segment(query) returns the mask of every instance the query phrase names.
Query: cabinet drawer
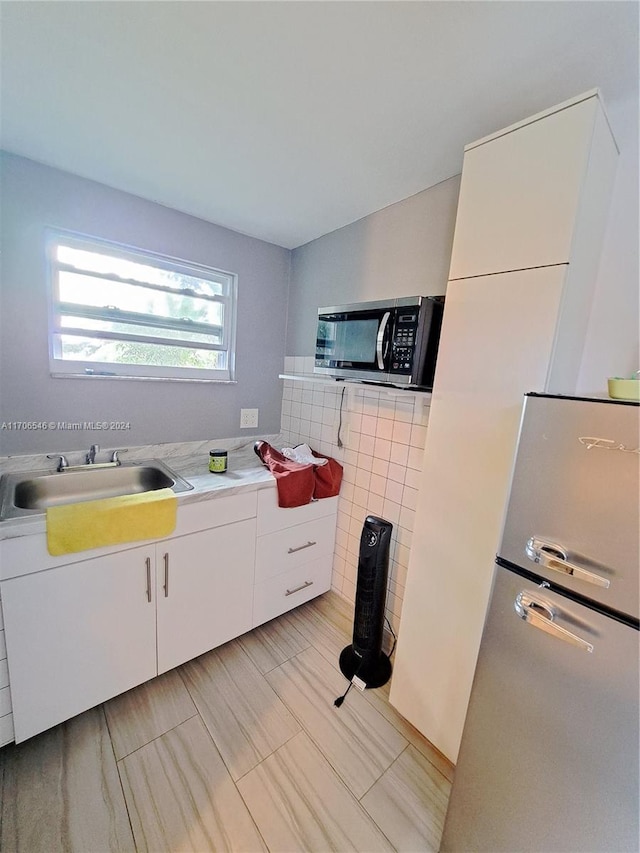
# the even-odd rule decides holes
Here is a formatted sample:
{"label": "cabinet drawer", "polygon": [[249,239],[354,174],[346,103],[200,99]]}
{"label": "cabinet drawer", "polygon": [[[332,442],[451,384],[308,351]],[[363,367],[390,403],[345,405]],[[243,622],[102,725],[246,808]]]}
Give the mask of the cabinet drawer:
{"label": "cabinet drawer", "polygon": [[257,543],[255,579],[256,583],[278,575],[319,558],[333,553],[336,521],[333,515],[258,537]]}
{"label": "cabinet drawer", "polygon": [[336,497],[322,499],[299,507],[289,508],[282,508],[278,506],[276,489],[263,489],[258,492],[258,523],[257,532],[259,536],[327,516],[336,515],[338,498]]}
{"label": "cabinet drawer", "polygon": [[328,555],[257,584],[254,589],[253,618],[254,627],[263,623],[329,590],[331,583],[332,555]]}

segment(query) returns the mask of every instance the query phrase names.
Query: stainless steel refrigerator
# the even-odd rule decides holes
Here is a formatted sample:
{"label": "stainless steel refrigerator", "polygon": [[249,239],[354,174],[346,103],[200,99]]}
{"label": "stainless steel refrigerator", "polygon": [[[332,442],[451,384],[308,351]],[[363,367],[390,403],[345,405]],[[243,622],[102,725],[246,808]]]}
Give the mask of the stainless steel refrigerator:
{"label": "stainless steel refrigerator", "polygon": [[503,535],[496,562],[492,596],[486,619],[441,846],[441,851],[535,851],[539,853],[639,851],[639,669],[640,411],[639,404],[530,394],[526,396]]}

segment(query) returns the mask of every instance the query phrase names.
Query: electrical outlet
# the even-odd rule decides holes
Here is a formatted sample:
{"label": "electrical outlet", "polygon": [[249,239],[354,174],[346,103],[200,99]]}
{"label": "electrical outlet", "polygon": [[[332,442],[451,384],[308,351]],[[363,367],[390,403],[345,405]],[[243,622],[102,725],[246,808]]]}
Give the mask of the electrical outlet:
{"label": "electrical outlet", "polygon": [[258,418],[259,410],[256,408],[252,409],[241,409],[240,414],[240,428],[254,428],[258,427]]}

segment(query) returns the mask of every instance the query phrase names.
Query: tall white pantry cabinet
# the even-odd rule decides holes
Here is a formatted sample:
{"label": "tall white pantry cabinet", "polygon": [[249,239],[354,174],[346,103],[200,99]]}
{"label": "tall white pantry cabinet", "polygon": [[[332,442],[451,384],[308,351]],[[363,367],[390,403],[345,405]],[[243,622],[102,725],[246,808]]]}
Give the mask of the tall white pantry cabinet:
{"label": "tall white pantry cabinet", "polygon": [[421,484],[390,699],[393,705],[454,763],[457,758],[491,584],[495,554],[498,546],[524,394],[529,391],[575,393],[618,153],[597,89],[466,147],[439,356],[432,397]]}

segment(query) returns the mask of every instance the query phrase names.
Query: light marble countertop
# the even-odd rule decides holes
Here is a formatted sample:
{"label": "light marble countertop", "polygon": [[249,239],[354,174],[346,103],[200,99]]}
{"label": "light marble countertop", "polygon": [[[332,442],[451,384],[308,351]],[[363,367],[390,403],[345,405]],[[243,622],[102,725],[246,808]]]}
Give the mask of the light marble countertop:
{"label": "light marble countertop", "polygon": [[[192,490],[176,493],[179,507],[241,492],[267,488],[275,488],[275,479],[253,452],[254,438],[248,442],[236,439],[154,445],[133,448],[122,458],[124,462],[153,459],[160,459],[193,486]],[[0,540],[46,532],[46,517],[43,511],[26,517],[10,519],[0,522]],[[37,456],[7,457],[0,460],[0,473],[20,471],[52,470],[52,462],[42,455]],[[209,452],[212,448],[226,449],[228,453],[228,470],[221,475],[208,472]],[[264,438],[275,446],[280,445],[279,436],[268,436]],[[70,464],[79,464],[74,459],[70,458]]]}

